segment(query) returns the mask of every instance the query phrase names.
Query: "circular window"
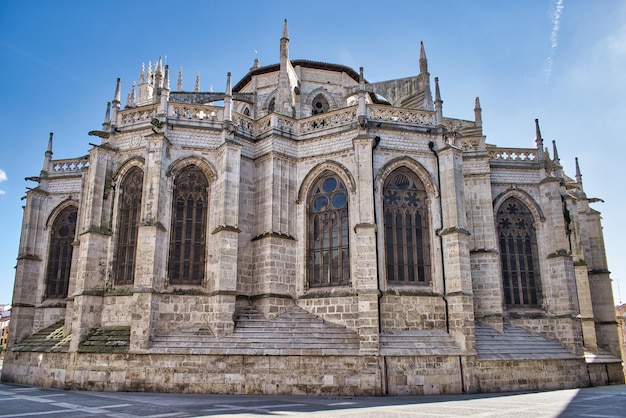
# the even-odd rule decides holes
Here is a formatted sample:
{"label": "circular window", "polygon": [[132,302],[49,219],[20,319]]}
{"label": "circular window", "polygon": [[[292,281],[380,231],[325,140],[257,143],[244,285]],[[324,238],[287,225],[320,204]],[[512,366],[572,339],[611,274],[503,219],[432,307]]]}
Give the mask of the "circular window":
{"label": "circular window", "polygon": [[320,196],[315,199],[314,203],[314,207],[315,211],[325,211],[328,206],[328,198],[324,196]]}
{"label": "circular window", "polygon": [[345,206],[347,199],[347,198],[346,194],[342,192],[338,192],[333,195],[331,199],[332,200],[332,204],[334,208],[339,209]]}
{"label": "circular window", "polygon": [[328,193],[333,192],[336,188],[337,184],[337,180],[335,178],[331,177],[326,179],[325,179],[322,185],[322,188],[324,192]]}

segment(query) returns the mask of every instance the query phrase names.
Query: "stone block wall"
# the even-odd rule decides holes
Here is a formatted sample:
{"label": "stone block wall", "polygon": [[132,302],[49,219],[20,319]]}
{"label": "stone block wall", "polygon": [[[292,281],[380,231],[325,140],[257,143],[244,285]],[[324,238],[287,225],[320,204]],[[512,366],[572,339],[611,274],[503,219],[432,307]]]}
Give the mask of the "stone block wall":
{"label": "stone block wall", "polygon": [[316,315],[329,322],[341,325],[356,331],[358,327],[359,311],[357,295],[347,295],[343,296],[337,295],[338,296],[314,297],[307,297],[298,299],[297,304],[304,309]]}
{"label": "stone block wall", "polygon": [[462,393],[461,375],[459,365],[459,358],[454,356],[426,356],[422,357],[386,357],[387,390],[389,395],[401,396],[406,395],[434,395],[458,393]]}
{"label": "stone block wall", "polygon": [[589,380],[586,365],[583,359],[559,360],[479,360],[475,361],[471,371],[473,375],[473,386],[469,388],[469,392],[495,392],[568,389],[588,386]]}
{"label": "stone block wall", "polygon": [[441,296],[417,296],[385,294],[380,298],[381,322],[381,327],[383,331],[408,330],[422,329],[426,330],[431,329],[446,329],[446,320],[445,303]]}

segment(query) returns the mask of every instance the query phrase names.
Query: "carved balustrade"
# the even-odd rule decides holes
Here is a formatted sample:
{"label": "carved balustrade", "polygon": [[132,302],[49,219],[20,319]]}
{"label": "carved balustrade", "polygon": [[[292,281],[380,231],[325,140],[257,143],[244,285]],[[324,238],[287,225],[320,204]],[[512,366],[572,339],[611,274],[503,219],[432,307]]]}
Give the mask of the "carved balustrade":
{"label": "carved balustrade", "polygon": [[85,168],[89,168],[89,156],[84,156],[79,158],[56,160],[51,161],[52,172],[48,174],[74,174],[79,173]]}
{"label": "carved balustrade", "polygon": [[121,125],[130,125],[138,122],[147,121],[151,121],[155,117],[157,113],[158,105],[154,104],[152,105],[139,107],[137,108],[130,108],[120,111],[121,119]]}
{"label": "carved balustrade", "polygon": [[516,161],[537,161],[537,149],[519,148],[507,148],[493,147],[488,149],[489,156],[493,160]]}
{"label": "carved balustrade", "polygon": [[176,118],[201,121],[204,120],[211,120],[216,121],[224,119],[224,107],[219,107],[207,105],[197,105],[185,103],[170,103],[168,109],[168,116]]}
{"label": "carved balustrade", "polygon": [[346,108],[344,108],[330,112],[317,115],[301,120],[299,124],[299,132],[303,134],[311,132],[343,125],[352,123],[357,121],[357,106]]}
{"label": "carved balustrade", "polygon": [[435,112],[411,109],[403,109],[385,106],[369,105],[369,119],[392,122],[397,122],[418,124],[422,125],[435,126]]}

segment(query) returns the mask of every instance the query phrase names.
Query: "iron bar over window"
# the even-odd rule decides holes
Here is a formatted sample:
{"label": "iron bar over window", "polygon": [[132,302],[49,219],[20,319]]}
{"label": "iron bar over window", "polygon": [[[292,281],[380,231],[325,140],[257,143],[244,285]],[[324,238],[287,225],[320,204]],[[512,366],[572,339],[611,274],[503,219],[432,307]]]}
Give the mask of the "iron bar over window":
{"label": "iron bar over window", "polygon": [[174,184],[169,264],[169,279],[171,284],[201,284],[204,278],[205,267],[206,235],[208,204],[208,182],[206,177],[198,167],[192,165],[182,170],[176,177]]}
{"label": "iron bar over window", "polygon": [[422,285],[430,283],[431,275],[430,244],[429,233],[428,212],[426,204],[426,192],[423,184],[416,175],[407,169],[401,168],[391,173],[384,183],[383,196],[385,235],[385,250],[387,282],[391,284],[417,284]]}
{"label": "iron bar over window", "polygon": [[126,174],[121,185],[119,197],[118,212],[118,227],[116,251],[115,283],[119,285],[125,285],[134,283],[134,270],[136,255],[137,239],[138,227],[140,219],[143,179],[143,173],[141,169],[134,167]]}
{"label": "iron bar over window", "polygon": [[540,301],[540,278],[538,264],[536,233],[532,216],[529,210],[522,202],[515,198],[508,198],[500,207],[497,214],[497,223],[502,270],[504,296],[506,305],[511,306],[537,306]]}
{"label": "iron bar over window", "polygon": [[348,195],[344,183],[334,174],[327,173],[315,183],[309,195],[308,204],[308,235],[307,264],[309,287],[316,287],[348,285],[350,280],[348,209]]}
{"label": "iron bar over window", "polygon": [[54,221],[51,230],[51,236],[46,273],[46,287],[45,296],[48,298],[63,298],[67,297],[70,274],[73,249],[72,243],[75,238],[75,234],[77,218],[77,208],[73,206],[68,206],[60,212]]}

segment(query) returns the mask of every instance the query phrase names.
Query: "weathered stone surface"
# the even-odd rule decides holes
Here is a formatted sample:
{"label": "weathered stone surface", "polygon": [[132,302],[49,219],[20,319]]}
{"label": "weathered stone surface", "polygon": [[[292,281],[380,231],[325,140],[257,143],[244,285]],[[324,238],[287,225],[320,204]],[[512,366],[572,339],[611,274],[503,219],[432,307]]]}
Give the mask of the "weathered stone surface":
{"label": "weathered stone surface", "polygon": [[[419,75],[370,84],[355,70],[339,65],[289,59],[286,25],[278,64],[255,68],[225,93],[169,92],[161,63],[144,75],[124,110],[117,95],[102,131],[102,141],[85,156],[53,161],[51,141],[37,187],[27,192],[17,267],[9,339],[2,380],[72,389],[333,395],[406,395],[548,389],[623,382],[615,316],[599,212],[591,208],[580,179],[566,176],[559,160],[545,153],[537,124],[536,143],[529,148],[506,148],[486,144],[478,102],[473,121],[444,117],[438,88],[434,98],[424,49],[421,53]],[[69,237],[55,223],[66,208],[76,208],[75,237]],[[125,186],[128,172],[143,172],[140,193]],[[67,297],[48,291],[60,283]]]}

